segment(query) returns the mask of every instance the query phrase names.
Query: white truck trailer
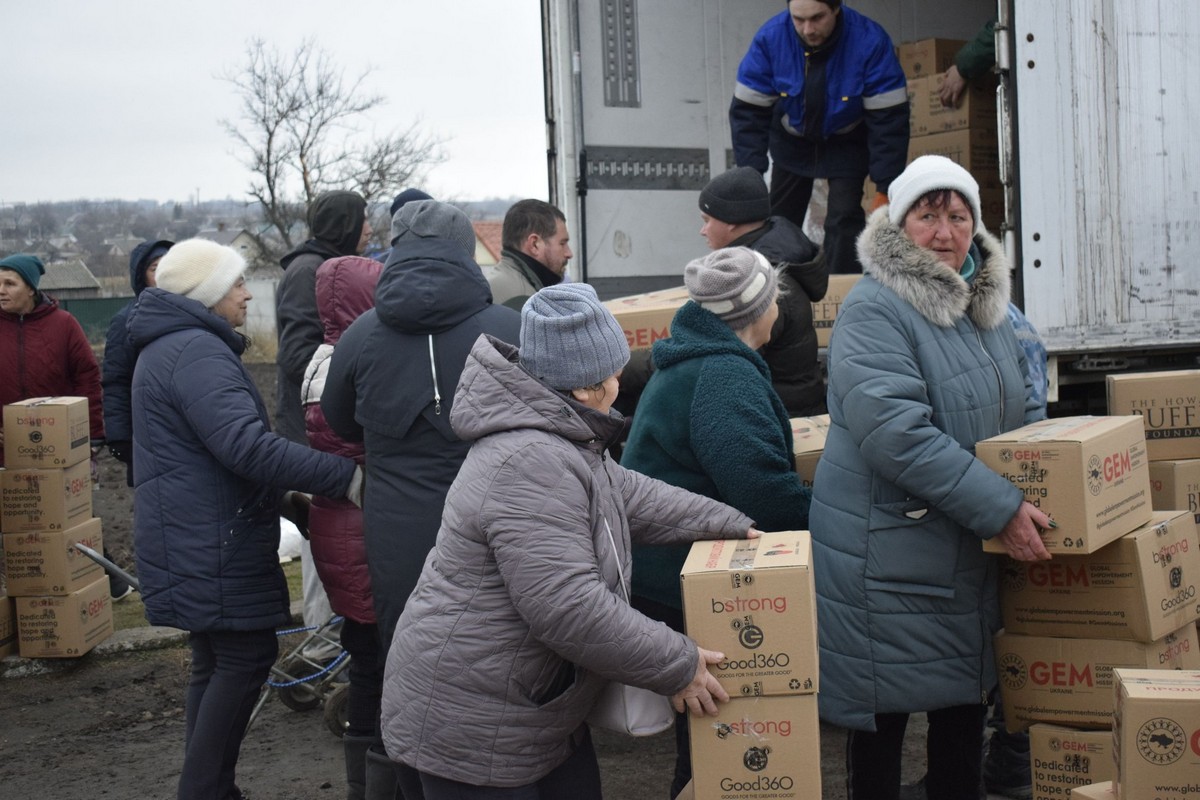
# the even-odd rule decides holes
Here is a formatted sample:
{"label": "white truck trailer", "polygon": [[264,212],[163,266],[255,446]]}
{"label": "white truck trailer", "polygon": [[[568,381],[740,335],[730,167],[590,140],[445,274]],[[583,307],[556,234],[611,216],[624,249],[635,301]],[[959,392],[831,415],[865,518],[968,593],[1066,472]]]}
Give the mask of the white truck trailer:
{"label": "white truck trailer", "polygon": [[[1192,0],[852,0],[846,4],[881,23],[896,43],[932,37],[970,39],[986,20],[998,14],[999,128],[1007,220],[1001,232],[1016,269],[1017,302],[1039,329],[1051,354],[1051,397],[1075,411],[1103,412],[1103,373],[1129,369],[1196,367],[1200,352],[1200,7]],[[706,251],[699,231],[698,192],[710,178],[733,165],[727,113],[739,63],[759,25],[786,6],[782,0],[542,0],[551,199],[568,217],[578,277],[608,297],[679,285],[683,264]]]}

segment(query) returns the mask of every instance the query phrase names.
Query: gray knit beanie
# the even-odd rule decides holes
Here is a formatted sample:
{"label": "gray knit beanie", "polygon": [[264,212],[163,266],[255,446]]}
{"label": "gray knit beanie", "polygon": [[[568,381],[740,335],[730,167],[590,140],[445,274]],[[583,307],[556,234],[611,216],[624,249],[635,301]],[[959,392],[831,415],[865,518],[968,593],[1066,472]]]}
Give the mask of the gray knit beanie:
{"label": "gray knit beanie", "polygon": [[600,302],[593,287],[582,283],[568,283],[545,287],[530,297],[521,310],[520,364],[527,371],[554,389],[567,391],[596,385],[620,371],[630,359],[630,352],[624,331],[609,311]]}
{"label": "gray knit beanie", "polygon": [[710,217],[729,224],[739,224],[766,220],[770,215],[770,204],[768,188],[761,174],[752,167],[736,167],[712,179],[700,193],[699,208]]}
{"label": "gray knit beanie", "polygon": [[764,314],[775,299],[777,286],[777,277],[766,257],[746,247],[734,247],[716,250],[701,258],[692,261],[685,267],[684,280],[690,299],[713,313],[735,330],[748,326]]}
{"label": "gray knit beanie", "polygon": [[461,245],[473,259],[475,253],[476,239],[472,224],[465,214],[454,206],[434,200],[421,200],[405,203],[392,218],[390,242],[394,245],[403,241],[432,238],[448,239]]}
{"label": "gray knit beanie", "polygon": [[157,288],[197,300],[207,308],[215,307],[244,274],[247,265],[243,257],[234,249],[206,239],[189,239],[174,245],[162,258],[156,270]]}

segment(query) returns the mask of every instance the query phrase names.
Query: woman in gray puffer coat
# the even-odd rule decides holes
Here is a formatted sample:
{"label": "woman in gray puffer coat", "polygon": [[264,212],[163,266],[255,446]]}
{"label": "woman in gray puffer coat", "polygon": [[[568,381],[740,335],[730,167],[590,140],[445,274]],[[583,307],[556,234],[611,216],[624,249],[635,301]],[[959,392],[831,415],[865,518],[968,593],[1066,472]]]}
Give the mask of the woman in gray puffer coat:
{"label": "woman in gray puffer coat", "polygon": [[819,621],[822,718],[849,729],[848,759],[850,798],[895,798],[899,789],[901,745],[909,712],[927,712],[929,721],[927,793],[934,800],[978,797],[986,699],[996,682],[991,638],[999,626],[996,557],[982,553],[981,540],[997,537],[1014,559],[1049,558],[1038,534],[1050,519],[1024,499],[1021,491],[974,458],[974,443],[1043,417],[1026,377],[1022,350],[1007,319],[1011,270],[998,242],[981,227],[978,185],[965,169],[938,155],[918,158],[890,185],[890,205],[873,214],[857,245],[865,275],[842,304],[830,344],[828,402],[832,425],[814,483],[810,514]]}
{"label": "woman in gray puffer coat", "polygon": [[490,796],[490,787],[529,788],[543,798],[600,798],[599,772],[585,719],[604,686],[613,679],[672,696],[677,709],[712,714],[727,697],[706,668],[721,656],[633,610],[626,600],[631,563],[630,537],[649,544],[753,536],[751,519],[727,506],[626,470],[605,455],[605,445],[620,433],[624,420],[610,411],[629,352],[622,330],[586,284],[565,284],[539,290],[522,309],[521,351],[486,335],[478,339],[463,370],[450,419],[457,434],[474,443],[447,497],[439,536],[398,624],[387,663],[382,714],[385,746],[391,758],[419,770],[425,798]]}

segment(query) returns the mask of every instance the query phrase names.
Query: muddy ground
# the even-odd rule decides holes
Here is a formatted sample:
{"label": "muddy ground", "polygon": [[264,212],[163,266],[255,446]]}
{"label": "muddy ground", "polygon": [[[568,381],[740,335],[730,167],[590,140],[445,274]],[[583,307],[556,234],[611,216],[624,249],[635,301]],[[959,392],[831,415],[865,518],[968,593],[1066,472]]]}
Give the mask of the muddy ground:
{"label": "muddy ground", "polygon": [[[178,647],[101,655],[93,653],[74,661],[7,661],[0,670],[0,790],[3,800],[71,800],[75,798],[172,798],[182,762],[183,704],[189,657],[186,648]],[[299,713],[271,698],[247,735],[239,764],[238,783],[251,800],[335,800],[345,796],[340,740],[326,728],[321,709]],[[670,733],[644,739],[626,739],[598,731],[596,735],[606,797],[666,799],[673,759],[673,738]],[[125,484],[124,466],[108,456],[101,459],[102,487],[94,496],[94,513],[102,519],[105,542],[115,561],[128,566],[133,565],[131,522],[132,492]],[[844,800],[844,731],[823,725],[821,735],[824,796],[827,800]],[[922,719],[916,718],[909,731],[907,775],[913,780],[923,772]],[[252,371],[268,399],[273,397],[274,367],[252,364]]]}

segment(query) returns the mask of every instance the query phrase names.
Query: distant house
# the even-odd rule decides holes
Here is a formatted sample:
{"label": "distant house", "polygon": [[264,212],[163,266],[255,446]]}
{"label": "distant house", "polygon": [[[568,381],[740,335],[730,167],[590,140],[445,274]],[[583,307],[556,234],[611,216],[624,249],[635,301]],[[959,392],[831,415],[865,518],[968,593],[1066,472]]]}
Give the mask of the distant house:
{"label": "distant house", "polygon": [[46,263],[46,273],[39,282],[39,288],[60,300],[95,298],[102,296],[101,285],[82,260],[77,258]]}
{"label": "distant house", "polygon": [[258,244],[248,231],[242,228],[234,229],[221,226],[215,229],[202,230],[197,233],[195,238],[206,239],[232,248],[246,259],[247,264],[254,265],[262,259],[263,255],[262,251]]}
{"label": "distant house", "polygon": [[475,261],[481,265],[493,265],[498,263],[501,257],[502,243],[502,221],[476,221],[472,223],[476,236]]}

